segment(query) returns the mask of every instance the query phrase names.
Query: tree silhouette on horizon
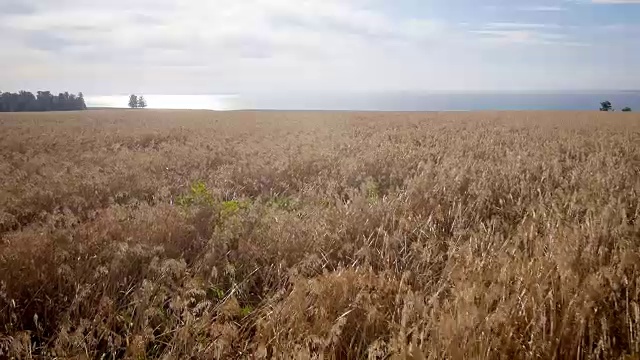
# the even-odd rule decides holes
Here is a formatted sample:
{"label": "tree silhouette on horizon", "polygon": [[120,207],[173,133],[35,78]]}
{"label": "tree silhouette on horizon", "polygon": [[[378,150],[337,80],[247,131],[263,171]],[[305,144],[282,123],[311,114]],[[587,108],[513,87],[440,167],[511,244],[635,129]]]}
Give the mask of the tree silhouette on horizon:
{"label": "tree silhouette on horizon", "polygon": [[68,92],[60,93],[57,96],[52,94],[51,91],[37,91],[36,95],[27,91],[19,91],[18,93],[4,92],[0,92],[0,112],[22,112],[31,111],[35,112],[56,111],[63,111],[86,110],[87,108],[82,91],[76,95]]}
{"label": "tree silhouette on horizon", "polygon": [[128,106],[133,109],[138,107],[138,99],[137,95],[133,94],[131,96],[130,94]]}

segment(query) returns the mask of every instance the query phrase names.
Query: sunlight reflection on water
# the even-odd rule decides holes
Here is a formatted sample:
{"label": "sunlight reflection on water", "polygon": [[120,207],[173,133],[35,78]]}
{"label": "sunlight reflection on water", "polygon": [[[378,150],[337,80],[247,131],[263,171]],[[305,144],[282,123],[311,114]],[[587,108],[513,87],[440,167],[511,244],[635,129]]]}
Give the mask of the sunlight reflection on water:
{"label": "sunlight reflection on water", "polygon": [[[611,101],[618,109],[628,106],[635,110],[640,108],[640,91],[569,91],[565,92],[482,92],[473,93],[419,92],[338,93],[311,93],[307,92],[287,93],[242,93],[242,95],[149,95],[145,97],[150,109],[198,109],[221,110],[263,109],[292,110],[354,110],[377,111],[456,111],[515,110],[598,110],[600,103],[604,99]],[[88,107],[111,107],[126,108],[128,103],[128,96],[85,96]]]}
{"label": "sunlight reflection on water", "polygon": [[[239,96],[235,95],[144,95],[149,109],[172,109],[233,110],[242,109],[243,107]],[[129,95],[110,95],[108,96],[86,96],[87,107],[125,108],[128,107]]]}

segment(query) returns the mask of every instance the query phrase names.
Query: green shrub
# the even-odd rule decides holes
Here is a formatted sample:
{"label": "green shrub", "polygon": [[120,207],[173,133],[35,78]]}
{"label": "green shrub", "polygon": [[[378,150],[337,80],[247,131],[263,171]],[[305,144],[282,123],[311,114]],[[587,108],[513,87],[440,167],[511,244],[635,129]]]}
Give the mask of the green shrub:
{"label": "green shrub", "polygon": [[196,206],[211,206],[215,203],[212,195],[203,181],[197,181],[190,187],[190,191],[188,193],[181,196],[177,198],[177,204],[183,207]]}

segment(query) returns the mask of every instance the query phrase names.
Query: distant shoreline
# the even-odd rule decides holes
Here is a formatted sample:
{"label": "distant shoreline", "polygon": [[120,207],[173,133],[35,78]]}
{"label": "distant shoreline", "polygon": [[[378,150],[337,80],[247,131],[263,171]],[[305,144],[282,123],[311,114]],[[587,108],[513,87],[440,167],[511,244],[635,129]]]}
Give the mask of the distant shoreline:
{"label": "distant shoreline", "polygon": [[[228,111],[233,110],[283,110],[306,111],[460,111],[538,111],[583,111],[598,110],[602,101],[610,101],[615,109],[627,107],[640,110],[640,91],[632,90],[617,91],[549,92],[477,92],[427,93],[423,92],[349,93],[345,94],[335,93],[323,93],[228,95],[195,95],[191,97],[183,95],[147,95],[148,109],[195,109]],[[92,108],[126,108],[127,100],[124,96],[87,96],[87,107]]]}

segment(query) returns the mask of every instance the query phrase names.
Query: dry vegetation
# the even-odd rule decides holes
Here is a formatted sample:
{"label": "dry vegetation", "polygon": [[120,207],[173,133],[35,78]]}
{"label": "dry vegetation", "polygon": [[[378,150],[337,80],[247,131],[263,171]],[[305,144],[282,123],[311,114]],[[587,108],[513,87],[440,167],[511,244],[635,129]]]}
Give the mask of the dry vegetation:
{"label": "dry vegetation", "polygon": [[0,356],[84,358],[279,358],[370,359],[391,357],[421,359],[496,358],[638,359],[640,348],[640,116],[632,114],[584,113],[480,113],[420,114],[92,111],[60,114],[4,114],[0,118]]}

